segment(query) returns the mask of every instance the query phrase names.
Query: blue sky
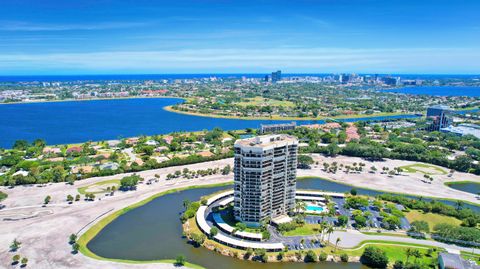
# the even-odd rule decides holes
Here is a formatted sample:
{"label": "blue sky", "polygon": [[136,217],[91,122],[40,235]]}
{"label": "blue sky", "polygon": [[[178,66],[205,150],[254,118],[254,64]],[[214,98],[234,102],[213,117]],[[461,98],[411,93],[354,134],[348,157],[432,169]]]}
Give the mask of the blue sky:
{"label": "blue sky", "polygon": [[288,73],[327,73],[334,72],[393,73],[480,74],[480,1],[420,0],[380,0],[254,1],[212,1],[88,0],[75,1],[55,0],[4,0],[0,9],[0,75],[176,73],[260,73],[280,69]]}

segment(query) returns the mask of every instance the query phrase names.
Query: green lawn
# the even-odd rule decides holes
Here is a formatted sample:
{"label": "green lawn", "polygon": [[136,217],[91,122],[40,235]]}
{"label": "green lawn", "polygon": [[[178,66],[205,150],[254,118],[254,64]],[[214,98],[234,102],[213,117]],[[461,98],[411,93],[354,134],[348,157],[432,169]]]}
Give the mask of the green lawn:
{"label": "green lawn", "polygon": [[419,172],[424,174],[431,175],[445,175],[448,173],[445,170],[436,166],[422,163],[418,163],[414,164],[400,167],[401,168],[406,172],[411,173]]}
{"label": "green lawn", "polygon": [[7,194],[0,191],[0,201],[2,201],[8,197],[8,195]]}
{"label": "green lawn", "polygon": [[242,106],[246,106],[250,105],[255,106],[278,106],[291,107],[295,106],[295,104],[289,101],[283,101],[265,98],[258,96],[254,98],[249,98],[242,102],[237,103],[237,105]]}
{"label": "green lawn", "polygon": [[302,226],[300,226],[295,229],[296,230],[288,231],[283,233],[284,236],[305,236],[310,235],[319,234],[319,232],[314,230],[315,228],[319,228],[319,225],[313,224],[305,224]]}
{"label": "green lawn", "polygon": [[[106,187],[103,188],[102,186],[105,185],[112,186],[110,185],[115,184],[115,187],[118,189],[120,185],[120,180],[116,179],[112,179],[114,180],[109,180],[100,182],[83,187],[77,189],[79,193],[84,195],[85,194],[89,193],[92,194],[103,193],[107,192]],[[86,191],[90,188],[94,188],[92,187],[99,187],[99,190],[95,191]]]}
{"label": "green lawn", "polygon": [[426,214],[420,211],[413,210],[411,211],[406,213],[406,217],[410,223],[411,222],[418,220],[419,221],[425,221],[429,224],[430,230],[432,230],[434,226],[441,223],[445,223],[457,226],[461,225],[461,221],[453,217],[445,216],[439,214],[431,213],[426,213]]}
{"label": "green lawn", "polygon": [[[361,248],[353,250],[344,250],[343,252],[347,253],[350,256],[361,256],[367,246],[374,246],[384,250],[391,263],[395,262],[397,260],[406,261],[406,250],[410,248],[411,249],[418,249],[422,253],[422,257],[416,260],[420,263],[427,264],[436,263],[438,256],[438,251],[434,252],[430,257],[426,255],[429,248],[435,248],[429,246],[409,244],[400,243],[400,242],[379,241],[370,241],[361,242],[366,244],[361,247]],[[410,256],[409,262],[414,262],[415,258]]]}

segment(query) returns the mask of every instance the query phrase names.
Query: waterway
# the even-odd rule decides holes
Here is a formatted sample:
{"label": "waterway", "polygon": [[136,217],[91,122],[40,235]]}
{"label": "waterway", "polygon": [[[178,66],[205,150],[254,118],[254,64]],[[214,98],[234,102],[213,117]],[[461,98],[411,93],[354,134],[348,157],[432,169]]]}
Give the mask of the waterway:
{"label": "waterway", "polygon": [[[167,106],[182,102],[182,99],[174,98],[141,98],[137,99],[129,99],[55,102],[12,104],[0,105],[0,148],[10,148],[16,140],[23,139],[30,141],[40,138],[45,140],[49,144],[82,143],[86,141],[96,141],[114,139],[143,135],[164,134],[179,131],[196,131],[218,127],[228,130],[251,128],[257,128],[262,124],[285,122],[292,121],[254,120],[226,119],[194,116],[170,112],[162,109]],[[370,120],[377,120],[416,117],[413,115],[393,116],[368,118]],[[320,121],[296,121],[300,124],[324,123]],[[367,118],[354,118],[341,121],[352,121],[367,120]]]}
{"label": "waterway", "polygon": [[357,263],[336,263],[326,262],[322,264],[290,263],[261,263],[241,260],[225,256],[206,249],[202,247],[196,248],[186,242],[182,237],[182,230],[179,218],[183,207],[181,202],[185,199],[197,200],[201,197],[223,189],[227,189],[232,187],[218,187],[216,188],[209,188],[188,190],[160,197],[119,217],[107,226],[88,244],[88,248],[96,254],[103,257],[123,259],[143,260],[173,259],[180,254],[185,255],[188,261],[205,267],[209,269],[242,269],[246,268],[253,269],[311,269],[321,267],[327,269],[363,269],[368,268]]}
{"label": "waterway", "polygon": [[[120,259],[145,260],[171,259],[180,254],[184,254],[189,262],[201,265],[207,268],[224,268],[239,269],[243,268],[258,269],[271,269],[275,268],[288,269],[307,269],[321,267],[327,269],[364,269],[368,268],[357,263],[338,263],[326,262],[321,264],[289,263],[283,263],[265,264],[240,260],[224,256],[204,248],[196,248],[186,243],[186,240],[182,238],[182,231],[179,217],[182,211],[182,200],[187,199],[192,201],[197,200],[202,196],[231,187],[223,187],[207,188],[188,190],[162,196],[138,208],[134,209],[119,217],[109,224],[88,244],[88,248],[96,254],[103,257]],[[346,192],[351,190],[350,186],[316,178],[300,179],[297,183],[297,189],[312,189],[339,192]],[[377,195],[382,193],[377,191],[356,188],[359,194],[372,195]]]}
{"label": "waterway", "polygon": [[466,86],[418,86],[416,87],[407,87],[389,90],[384,90],[387,91],[408,94],[428,95],[439,96],[463,96],[476,97],[480,97],[480,87]]}
{"label": "waterway", "polygon": [[449,187],[454,189],[466,192],[471,193],[476,195],[480,193],[480,183],[470,182],[458,182],[460,183],[451,184],[447,184]]}

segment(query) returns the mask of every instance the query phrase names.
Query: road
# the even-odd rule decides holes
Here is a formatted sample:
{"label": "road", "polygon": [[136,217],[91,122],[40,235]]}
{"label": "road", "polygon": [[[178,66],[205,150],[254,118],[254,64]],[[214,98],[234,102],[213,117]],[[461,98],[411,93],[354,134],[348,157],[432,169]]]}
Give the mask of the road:
{"label": "road", "polygon": [[[172,189],[197,185],[231,182],[234,175],[216,175],[188,180],[184,179],[166,180],[166,175],[182,169],[197,170],[217,167],[222,168],[228,164],[233,165],[233,158],[183,166],[173,167],[144,171],[136,173],[146,179],[150,179],[159,174],[159,182],[151,185],[141,184],[136,191],[128,192],[118,192],[112,197],[98,197],[94,202],[78,201],[70,205],[65,200],[68,194],[77,195],[77,188],[87,186],[102,181],[121,178],[132,173],[111,176],[91,178],[76,182],[74,186],[63,183],[52,183],[42,187],[38,186],[19,186],[12,189],[0,187],[1,191],[5,192],[10,196],[2,203],[7,207],[0,211],[4,217],[19,219],[15,221],[0,220],[0,267],[10,265],[13,254],[8,251],[10,243],[16,238],[23,243],[18,254],[29,259],[29,268],[74,268],[91,269],[102,268],[106,269],[141,268],[175,268],[169,264],[143,264],[135,265],[101,261],[85,257],[81,254],[71,255],[71,246],[67,243],[69,235],[82,229],[85,230],[98,221],[98,217],[109,211],[115,211],[145,199],[157,193]],[[309,170],[298,170],[298,176],[312,176],[323,177],[361,187],[366,187],[380,190],[464,200],[478,203],[474,195],[450,189],[443,184],[445,181],[468,180],[480,182],[480,177],[463,173],[455,173],[451,179],[446,176],[435,176],[434,184],[426,184],[421,182],[423,175],[417,174],[410,174],[391,178],[386,175],[372,174],[365,172],[358,174],[346,174],[342,172],[335,174],[324,173],[319,166]],[[337,158],[325,158],[314,154],[315,160],[320,161],[344,163],[365,162],[367,168],[372,164],[358,158],[350,158],[341,156]],[[339,234],[342,238],[342,246],[355,245],[364,240],[366,235]],[[374,164],[378,167],[386,166],[392,167],[410,164],[413,162],[390,160]],[[51,206],[41,207],[46,195],[51,195]],[[401,238],[394,238],[382,236],[382,240],[408,240]],[[437,242],[426,241],[431,244],[442,244]],[[331,238],[337,239],[332,234]],[[367,238],[379,238],[375,236]]]}
{"label": "road", "polygon": [[[348,230],[346,231],[335,231],[331,234],[330,239],[331,244],[335,245],[337,238],[341,240],[338,244],[339,247],[344,248],[352,249],[361,244],[361,242],[368,240],[379,240],[392,242],[398,242],[412,244],[419,244],[429,246],[442,248],[446,249],[450,252],[460,252],[458,251],[472,252],[472,248],[468,248],[449,244],[431,240],[425,240],[412,238],[408,237],[390,236],[379,235],[363,234],[358,231],[354,230]],[[474,250],[477,252],[479,250]]]}

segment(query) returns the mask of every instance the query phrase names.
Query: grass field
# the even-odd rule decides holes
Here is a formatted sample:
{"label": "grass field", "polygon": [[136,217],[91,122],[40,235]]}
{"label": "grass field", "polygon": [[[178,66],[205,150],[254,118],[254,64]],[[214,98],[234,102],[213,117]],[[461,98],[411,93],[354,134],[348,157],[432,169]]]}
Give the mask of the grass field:
{"label": "grass field", "polygon": [[284,236],[305,236],[310,235],[319,234],[319,232],[314,230],[315,228],[319,228],[319,225],[313,224],[305,224],[302,226],[298,227],[294,230],[283,233]]}
{"label": "grass field", "polygon": [[258,96],[257,97],[245,99],[247,100],[242,102],[237,103],[237,105],[242,106],[246,106],[250,105],[255,106],[278,106],[289,107],[293,107],[296,105],[292,102],[288,101],[283,101],[265,98]]}
{"label": "grass field", "polygon": [[[107,187],[111,187],[113,184],[117,190],[120,185],[120,180],[116,179],[112,179],[114,180],[109,180],[100,182],[83,187],[77,189],[78,192],[83,195],[88,193],[92,194],[103,193],[107,192]],[[94,187],[98,187],[97,190],[93,191],[88,191],[89,188],[96,188]]]}
{"label": "grass field", "polygon": [[[436,264],[438,256],[438,251],[434,252],[430,257],[426,255],[429,248],[434,249],[434,247],[425,246],[421,245],[417,245],[405,244],[397,242],[381,241],[375,241],[366,241],[362,242],[363,246],[359,248],[352,250],[344,250],[343,252],[347,253],[350,256],[361,256],[367,246],[374,246],[384,250],[391,263],[398,260],[405,262],[407,257],[406,252],[407,249],[418,249],[422,253],[422,257],[416,261],[423,264]],[[415,258],[410,256],[409,262],[414,262]]]}
{"label": "grass field", "polygon": [[420,221],[426,221],[429,225],[430,230],[432,230],[434,226],[441,223],[445,223],[458,226],[461,224],[461,221],[453,217],[438,215],[440,214],[430,213],[425,213],[418,211],[413,210],[407,213],[406,212],[406,217],[409,222],[412,222],[417,220]]}
{"label": "grass field", "polygon": [[431,175],[445,175],[448,173],[445,170],[436,166],[422,163],[416,163],[418,164],[414,164],[400,167],[401,168],[406,172],[411,173],[419,172],[424,174]]}

